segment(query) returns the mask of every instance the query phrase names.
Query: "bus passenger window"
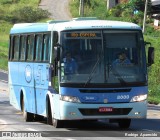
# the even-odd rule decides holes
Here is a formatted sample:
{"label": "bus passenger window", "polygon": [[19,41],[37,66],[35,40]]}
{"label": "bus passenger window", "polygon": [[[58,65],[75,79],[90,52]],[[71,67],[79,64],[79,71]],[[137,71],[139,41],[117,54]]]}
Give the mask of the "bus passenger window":
{"label": "bus passenger window", "polygon": [[50,35],[48,34],[49,35],[44,35],[43,42],[43,61],[49,61],[50,51]]}
{"label": "bus passenger window", "polygon": [[20,60],[25,60],[25,56],[26,48],[26,36],[22,36],[21,38],[20,49]]}
{"label": "bus passenger window", "polygon": [[35,60],[37,61],[41,61],[42,57],[42,35],[37,35],[36,38],[36,49]]}
{"label": "bus passenger window", "polygon": [[13,60],[18,60],[19,56],[19,36],[15,36],[13,40],[14,44],[13,42]]}
{"label": "bus passenger window", "polygon": [[33,59],[34,43],[34,37],[35,36],[31,35],[29,37],[28,35],[27,44],[27,61],[32,61]]}

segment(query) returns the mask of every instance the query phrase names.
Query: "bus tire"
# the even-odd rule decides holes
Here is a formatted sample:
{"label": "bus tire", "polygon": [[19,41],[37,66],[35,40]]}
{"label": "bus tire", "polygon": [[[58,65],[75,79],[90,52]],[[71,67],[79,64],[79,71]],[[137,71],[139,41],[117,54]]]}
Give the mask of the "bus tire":
{"label": "bus tire", "polygon": [[34,120],[34,114],[30,113],[26,111],[25,112],[25,107],[24,98],[22,98],[21,103],[22,103],[21,106],[22,111],[24,119],[26,122],[30,122]]}
{"label": "bus tire", "polygon": [[129,128],[131,123],[131,119],[119,119],[118,122],[120,128],[124,129],[128,129]]}
{"label": "bus tire", "polygon": [[60,128],[64,125],[63,124],[62,120],[58,120],[54,118],[53,117],[52,123],[53,121],[53,126],[56,128]]}
{"label": "bus tire", "polygon": [[47,124],[52,125],[53,125],[52,120],[52,114],[51,110],[50,101],[48,99],[47,104]]}
{"label": "bus tire", "polygon": [[60,120],[58,120],[53,117],[52,118],[52,114],[51,107],[49,97],[47,97],[47,124],[52,125],[56,128],[58,128],[62,127],[62,121]]}
{"label": "bus tire", "polygon": [[37,121],[43,121],[44,120],[44,116],[40,116],[42,115],[35,114],[34,116],[34,120]]}
{"label": "bus tire", "polygon": [[26,122],[30,122],[34,120],[34,114],[24,111],[23,114],[24,118]]}

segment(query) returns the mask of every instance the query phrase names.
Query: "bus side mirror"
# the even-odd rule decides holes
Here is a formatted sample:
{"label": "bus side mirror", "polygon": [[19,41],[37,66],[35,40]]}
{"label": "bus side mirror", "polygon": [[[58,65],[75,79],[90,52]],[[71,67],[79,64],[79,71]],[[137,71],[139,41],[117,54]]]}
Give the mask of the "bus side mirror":
{"label": "bus side mirror", "polygon": [[151,66],[154,62],[154,47],[149,47],[148,50],[148,66]]}
{"label": "bus side mirror", "polygon": [[53,55],[54,59],[54,60],[59,61],[60,59],[60,46],[58,45],[56,46],[54,46],[54,57]]}

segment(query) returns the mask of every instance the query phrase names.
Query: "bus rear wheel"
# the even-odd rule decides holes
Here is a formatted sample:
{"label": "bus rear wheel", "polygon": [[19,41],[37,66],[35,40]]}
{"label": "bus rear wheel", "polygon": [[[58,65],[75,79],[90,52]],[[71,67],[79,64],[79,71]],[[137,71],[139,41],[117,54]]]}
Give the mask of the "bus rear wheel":
{"label": "bus rear wheel", "polygon": [[24,111],[23,114],[24,118],[26,122],[30,122],[34,120],[34,114]]}
{"label": "bus rear wheel", "polygon": [[35,114],[34,116],[34,120],[37,121],[43,121],[44,120],[44,116],[40,116],[42,115]]}
{"label": "bus rear wheel", "polygon": [[120,128],[124,129],[128,129],[129,128],[131,123],[131,119],[119,119],[118,122]]}
{"label": "bus rear wheel", "polygon": [[34,118],[34,114],[30,113],[26,111],[25,110],[25,106],[24,99],[22,99],[22,110],[23,116],[26,122],[28,122],[33,121]]}

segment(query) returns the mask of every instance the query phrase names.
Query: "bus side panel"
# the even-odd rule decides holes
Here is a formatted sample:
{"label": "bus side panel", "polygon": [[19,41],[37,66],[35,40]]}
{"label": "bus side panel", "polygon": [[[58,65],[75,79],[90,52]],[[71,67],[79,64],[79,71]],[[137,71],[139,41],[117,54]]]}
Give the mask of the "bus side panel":
{"label": "bus side panel", "polygon": [[19,66],[20,70],[19,68],[19,78],[20,76],[19,83],[20,81],[19,85],[21,85],[20,88],[20,89],[24,95],[25,99],[25,107],[27,111],[28,112],[35,113],[35,101],[34,88],[34,84],[33,73],[34,75],[33,71],[34,73],[33,65],[32,63],[28,63],[22,62],[24,63],[20,63]]}
{"label": "bus side panel", "polygon": [[16,109],[20,110],[20,101],[19,103],[20,97],[19,82],[19,80],[20,76],[18,75],[19,71],[19,63],[17,62],[9,62],[8,68],[9,70],[9,74],[8,72],[9,76],[8,75],[9,79],[9,83],[10,99],[10,104],[14,106]]}
{"label": "bus side panel", "polygon": [[41,115],[46,116],[46,96],[48,91],[49,77],[49,65],[47,64],[38,63],[34,63],[34,73],[35,87],[36,103],[37,110],[37,114]]}

